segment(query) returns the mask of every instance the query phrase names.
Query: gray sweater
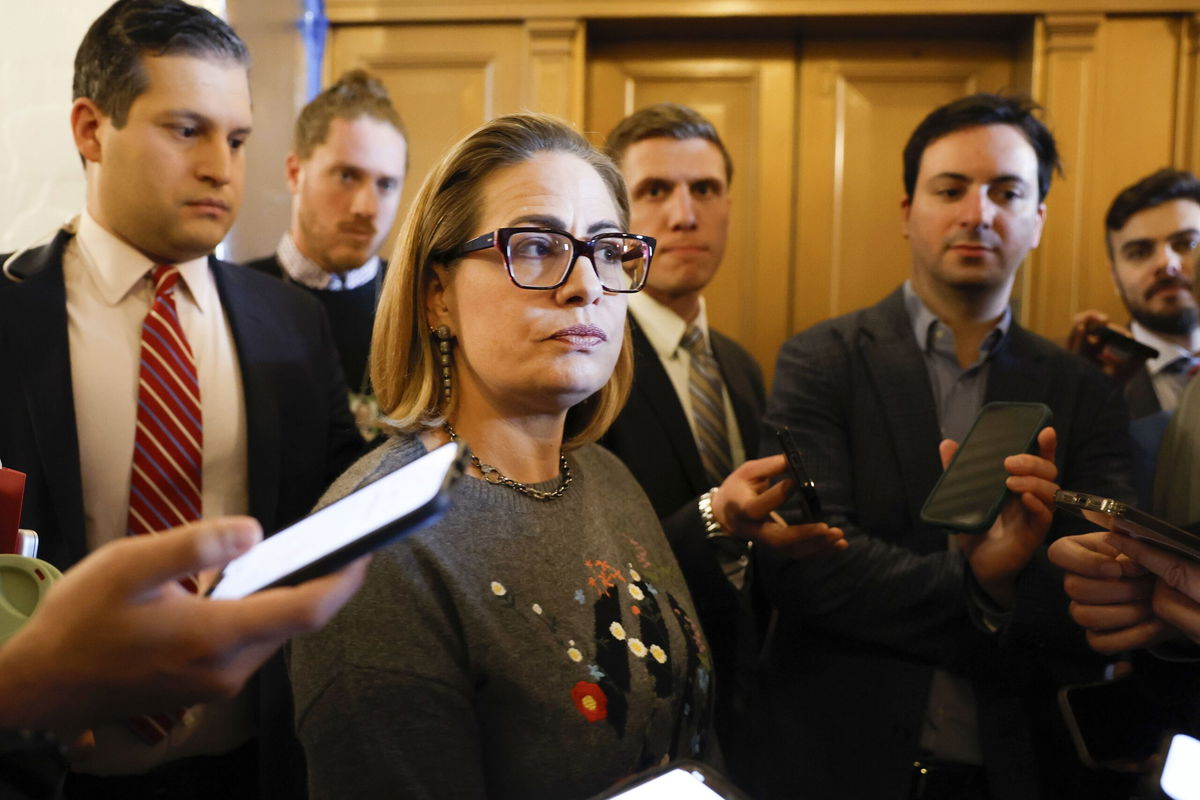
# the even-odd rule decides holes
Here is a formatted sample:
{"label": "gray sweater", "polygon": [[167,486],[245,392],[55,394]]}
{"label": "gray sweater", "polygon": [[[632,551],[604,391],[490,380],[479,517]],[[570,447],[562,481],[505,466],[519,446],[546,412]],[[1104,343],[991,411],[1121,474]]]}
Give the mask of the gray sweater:
{"label": "gray sweater", "polygon": [[[711,735],[712,664],[682,576],[651,507],[639,486],[616,458],[596,445],[569,454],[574,481],[563,497],[545,503],[469,476],[455,486],[452,509],[436,524],[376,553],[363,589],[323,631],[296,639],[290,652],[298,734],[306,749],[312,797],[497,798],[584,798],[639,770],[678,757],[706,758],[716,751]],[[364,457],[335,483],[321,503],[329,502],[425,453],[417,439],[402,435]]]}

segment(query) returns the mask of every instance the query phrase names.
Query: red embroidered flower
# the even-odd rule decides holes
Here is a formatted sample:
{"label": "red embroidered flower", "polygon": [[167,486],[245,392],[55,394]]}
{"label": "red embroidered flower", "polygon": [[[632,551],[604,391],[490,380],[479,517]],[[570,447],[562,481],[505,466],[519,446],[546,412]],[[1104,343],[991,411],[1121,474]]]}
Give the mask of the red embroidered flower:
{"label": "red embroidered flower", "polygon": [[603,691],[597,684],[585,681],[578,681],[573,688],[571,694],[577,709],[589,722],[597,722],[607,718],[607,698]]}

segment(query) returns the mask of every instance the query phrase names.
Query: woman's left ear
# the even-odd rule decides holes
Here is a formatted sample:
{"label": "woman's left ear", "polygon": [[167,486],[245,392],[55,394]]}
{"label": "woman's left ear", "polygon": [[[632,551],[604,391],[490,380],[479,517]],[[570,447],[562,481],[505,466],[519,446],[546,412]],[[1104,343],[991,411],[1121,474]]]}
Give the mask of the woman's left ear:
{"label": "woman's left ear", "polygon": [[428,267],[430,275],[426,285],[424,301],[426,318],[426,322],[431,329],[435,329],[441,325],[448,325],[450,321],[449,307],[447,303],[447,296],[449,275],[447,270],[439,265]]}

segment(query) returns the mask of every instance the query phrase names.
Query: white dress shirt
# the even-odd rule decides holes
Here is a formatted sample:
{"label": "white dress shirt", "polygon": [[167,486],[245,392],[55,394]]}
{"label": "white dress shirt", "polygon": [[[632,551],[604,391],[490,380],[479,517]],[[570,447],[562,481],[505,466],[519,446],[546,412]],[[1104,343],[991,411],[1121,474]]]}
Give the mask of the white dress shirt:
{"label": "white dress shirt", "polygon": [[[656,352],[677,394],[695,438],[696,434],[692,412],[689,385],[690,354],[680,343],[690,325],[670,309],[643,292],[629,295],[629,310]],[[735,468],[746,460],[745,449],[727,386],[722,382],[726,426],[730,447],[731,462]],[[706,348],[711,355],[712,350],[704,300],[701,296],[699,313],[693,323],[702,329]]]}
{"label": "white dress shirt", "polygon": [[[154,299],[153,285],[147,273],[155,266],[149,259],[101,227],[85,211],[76,236],[70,240],[63,255],[72,386],[79,443],[86,539],[89,549],[125,535],[136,424],[142,323]],[[205,257],[177,265],[182,278],[174,295],[180,322],[196,360],[203,421],[202,511],[204,517],[247,513],[246,417],[240,370],[233,338]]]}
{"label": "white dress shirt", "polygon": [[1190,358],[1200,347],[1200,328],[1193,328],[1190,335],[1190,348],[1185,348],[1163,338],[1135,321],[1129,326],[1134,339],[1157,350],[1160,355],[1147,361],[1145,366],[1151,378],[1153,387],[1161,408],[1166,411],[1172,411],[1177,408],[1190,376],[1185,372],[1177,372],[1165,371],[1166,368],[1181,357]]}

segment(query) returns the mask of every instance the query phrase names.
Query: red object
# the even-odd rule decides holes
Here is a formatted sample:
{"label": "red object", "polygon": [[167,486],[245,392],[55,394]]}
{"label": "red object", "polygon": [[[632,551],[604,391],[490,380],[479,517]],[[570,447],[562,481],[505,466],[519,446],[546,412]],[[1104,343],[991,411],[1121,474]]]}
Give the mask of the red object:
{"label": "red object", "polygon": [[18,536],[26,477],[24,473],[6,468],[0,468],[0,553],[21,553],[20,541]]}
{"label": "red object", "polygon": [[607,697],[601,688],[597,684],[585,681],[578,681],[572,689],[572,698],[579,712],[590,722],[598,722],[607,718]]}

